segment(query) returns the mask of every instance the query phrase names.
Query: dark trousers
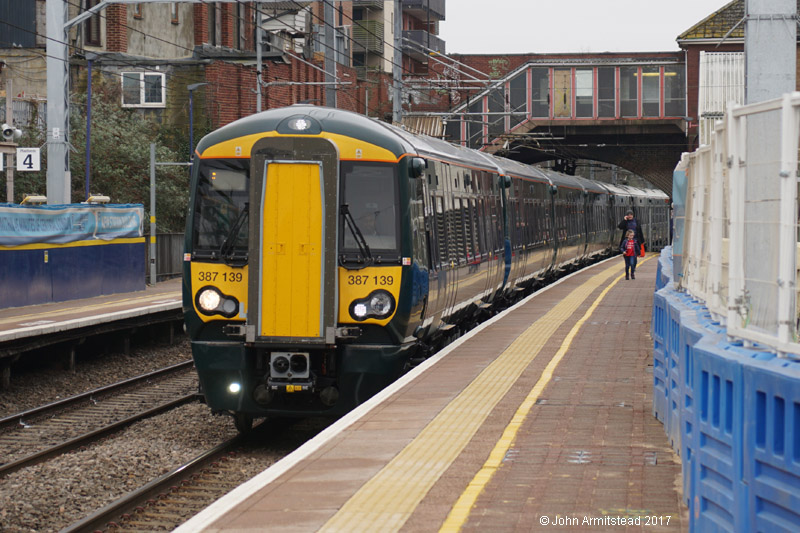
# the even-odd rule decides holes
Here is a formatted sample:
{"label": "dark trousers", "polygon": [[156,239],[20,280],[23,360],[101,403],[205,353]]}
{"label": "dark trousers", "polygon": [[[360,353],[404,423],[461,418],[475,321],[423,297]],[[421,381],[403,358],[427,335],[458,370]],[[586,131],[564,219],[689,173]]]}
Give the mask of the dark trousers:
{"label": "dark trousers", "polygon": [[637,258],[634,254],[634,256],[624,256],[625,263],[626,277],[630,274],[634,274],[637,264]]}

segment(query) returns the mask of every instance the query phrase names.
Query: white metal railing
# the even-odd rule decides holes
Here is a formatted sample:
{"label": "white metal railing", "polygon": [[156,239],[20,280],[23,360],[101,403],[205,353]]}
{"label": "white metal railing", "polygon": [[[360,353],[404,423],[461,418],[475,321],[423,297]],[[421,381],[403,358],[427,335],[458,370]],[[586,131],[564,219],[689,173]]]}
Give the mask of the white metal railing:
{"label": "white metal railing", "polygon": [[744,106],[730,106],[723,121],[717,122],[708,144],[684,158],[687,179],[685,221],[683,248],[683,260],[680,287],[705,303],[714,316],[726,325],[728,335],[772,348],[782,356],[800,357],[798,338],[798,241],[798,149],[800,145],[800,91],[775,100]]}

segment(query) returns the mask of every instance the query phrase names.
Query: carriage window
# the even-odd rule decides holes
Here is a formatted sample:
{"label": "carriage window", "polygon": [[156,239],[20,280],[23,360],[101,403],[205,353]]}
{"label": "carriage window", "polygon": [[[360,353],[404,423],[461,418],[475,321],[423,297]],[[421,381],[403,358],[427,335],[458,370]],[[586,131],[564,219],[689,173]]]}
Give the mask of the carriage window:
{"label": "carriage window", "polygon": [[[394,167],[388,164],[357,162],[342,162],[342,187],[341,202],[348,205],[348,209],[371,251],[396,251],[398,247],[398,236],[397,232],[398,222],[396,172]],[[352,232],[342,227],[339,232],[343,239],[343,250],[358,251],[358,245]]]}
{"label": "carriage window", "polygon": [[249,182],[249,160],[233,160],[201,160],[199,164],[193,230],[194,250],[201,252],[212,252],[219,254],[223,245],[231,251],[246,253],[248,246],[248,229],[246,207],[249,200],[248,186]]}

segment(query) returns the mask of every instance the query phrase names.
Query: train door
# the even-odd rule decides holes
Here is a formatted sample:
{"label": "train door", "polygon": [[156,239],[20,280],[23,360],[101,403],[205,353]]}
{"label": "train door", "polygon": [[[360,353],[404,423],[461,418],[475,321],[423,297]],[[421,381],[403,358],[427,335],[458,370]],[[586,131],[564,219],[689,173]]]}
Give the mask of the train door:
{"label": "train door", "polygon": [[554,85],[553,112],[555,118],[570,118],[572,114],[572,74],[571,69],[554,69],[553,80]]}
{"label": "train door", "polygon": [[251,188],[250,205],[253,213],[250,219],[251,235],[257,236],[250,243],[249,306],[247,320],[248,340],[280,340],[284,342],[322,343],[332,337],[336,324],[336,236],[338,159],[335,147],[325,139],[265,138],[255,144],[251,161],[251,174],[255,182]]}
{"label": "train door", "polygon": [[419,312],[418,320],[423,324],[428,312],[431,296],[430,283],[433,267],[432,259],[433,255],[431,233],[432,229],[431,218],[431,207],[427,181],[429,175],[427,171],[418,179],[410,179],[411,217],[413,252],[412,264],[413,280],[412,314]]}
{"label": "train door", "polygon": [[442,205],[437,208],[442,210],[445,223],[446,240],[441,244],[447,251],[440,278],[440,290],[443,296],[444,304],[443,317],[446,321],[448,316],[452,314],[455,303],[458,281],[458,240],[456,224],[461,222],[457,218],[454,206],[454,190],[453,186],[454,172],[449,164],[445,163],[441,165],[442,171],[440,182],[443,190]]}

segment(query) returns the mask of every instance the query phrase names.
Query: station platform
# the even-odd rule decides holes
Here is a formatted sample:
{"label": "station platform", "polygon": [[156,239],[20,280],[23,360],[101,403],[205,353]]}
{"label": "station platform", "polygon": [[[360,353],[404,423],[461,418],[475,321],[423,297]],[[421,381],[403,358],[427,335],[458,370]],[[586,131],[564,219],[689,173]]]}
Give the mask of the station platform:
{"label": "station platform", "polygon": [[0,309],[0,343],[27,337],[49,334],[137,316],[182,308],[181,291],[181,278],[160,282],[153,286],[148,285],[144,291],[131,292],[29,306]]}
{"label": "station platform", "polygon": [[688,509],[681,501],[681,466],[652,411],[652,342],[649,332],[658,255],[653,254],[640,263],[636,280],[625,281],[622,258],[616,257],[577,272],[540,291],[465,335],[291,454],[205,509],[178,529],[178,533],[274,531],[290,532],[487,531],[689,531]]}
{"label": "station platform", "polygon": [[154,286],[147,286],[144,291],[129,292],[29,306],[0,309],[0,386],[7,386],[10,378],[9,364],[22,353],[49,345],[109,332],[182,319],[181,278],[159,282]]}

